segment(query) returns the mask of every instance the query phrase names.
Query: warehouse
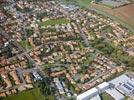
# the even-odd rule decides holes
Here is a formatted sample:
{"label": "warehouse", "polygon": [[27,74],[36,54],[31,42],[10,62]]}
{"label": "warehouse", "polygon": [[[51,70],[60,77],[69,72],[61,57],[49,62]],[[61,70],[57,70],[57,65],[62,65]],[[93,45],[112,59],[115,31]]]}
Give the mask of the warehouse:
{"label": "warehouse", "polygon": [[115,89],[114,88],[110,88],[106,90],[106,94],[107,93],[111,96],[116,100],[124,100],[125,98],[125,96],[120,93]]}

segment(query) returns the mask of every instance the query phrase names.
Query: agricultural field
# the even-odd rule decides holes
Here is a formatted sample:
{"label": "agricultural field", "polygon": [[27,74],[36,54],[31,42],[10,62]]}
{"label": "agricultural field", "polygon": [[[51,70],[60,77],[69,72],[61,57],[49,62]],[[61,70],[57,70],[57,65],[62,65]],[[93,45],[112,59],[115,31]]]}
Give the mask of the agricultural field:
{"label": "agricultural field", "polygon": [[95,4],[92,4],[91,8],[95,9],[102,13],[104,13],[102,14],[110,17],[115,20],[119,22],[124,26],[128,28],[133,32],[134,32],[134,20],[133,22],[134,18],[133,20],[134,16],[134,11],[131,9],[134,9],[134,4],[131,4],[124,6],[113,9],[102,5],[97,4],[93,3]]}
{"label": "agricultural field", "polygon": [[134,9],[133,11],[134,7],[134,4],[129,4],[131,5],[128,5],[114,9],[115,12],[120,13],[120,16],[118,17],[122,17],[121,16],[125,18],[123,19],[134,26]]}

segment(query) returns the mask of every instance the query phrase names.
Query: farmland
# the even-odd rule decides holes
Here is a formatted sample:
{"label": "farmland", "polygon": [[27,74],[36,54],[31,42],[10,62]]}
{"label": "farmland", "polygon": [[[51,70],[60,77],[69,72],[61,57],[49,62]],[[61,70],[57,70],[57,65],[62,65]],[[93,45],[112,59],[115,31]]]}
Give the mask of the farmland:
{"label": "farmland", "polygon": [[101,12],[105,15],[105,14],[108,15],[110,15],[108,16],[115,20],[119,22],[121,22],[121,24],[122,24],[128,28],[132,31],[134,32],[134,20],[133,22],[134,15],[134,11],[131,9],[134,9],[134,4],[132,4],[121,7],[113,9],[102,5],[96,4],[92,4],[91,8],[95,9]]}
{"label": "farmland", "polygon": [[131,9],[134,9],[134,4],[130,4],[132,5],[129,5],[117,8],[118,9],[114,9],[115,12],[120,13],[121,16],[119,17],[123,16],[124,17],[124,21],[125,19],[126,21],[134,26],[134,11]]}

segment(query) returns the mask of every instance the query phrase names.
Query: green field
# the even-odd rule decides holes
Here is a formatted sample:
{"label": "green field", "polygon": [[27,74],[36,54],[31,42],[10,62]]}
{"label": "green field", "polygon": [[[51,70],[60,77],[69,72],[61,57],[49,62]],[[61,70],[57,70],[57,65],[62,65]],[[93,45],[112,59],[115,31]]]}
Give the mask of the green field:
{"label": "green field", "polygon": [[70,4],[68,3],[72,4],[70,3],[74,4],[74,3],[82,7],[88,8],[89,7],[92,0],[59,0],[62,2],[66,4]]}
{"label": "green field", "polygon": [[44,97],[40,92],[38,88],[37,88],[30,90],[21,92],[21,93],[11,95],[5,98],[4,100],[44,100],[45,98]]}
{"label": "green field", "polygon": [[62,18],[58,19],[53,19],[49,20],[39,23],[40,26],[45,26],[45,27],[50,25],[55,26],[53,25],[65,24],[69,23],[69,20],[65,18]]}
{"label": "green field", "polygon": [[79,5],[87,8],[87,6],[88,8],[92,0],[75,0]]}
{"label": "green field", "polygon": [[101,96],[102,100],[110,100],[110,96],[106,93],[105,93],[101,94]]}

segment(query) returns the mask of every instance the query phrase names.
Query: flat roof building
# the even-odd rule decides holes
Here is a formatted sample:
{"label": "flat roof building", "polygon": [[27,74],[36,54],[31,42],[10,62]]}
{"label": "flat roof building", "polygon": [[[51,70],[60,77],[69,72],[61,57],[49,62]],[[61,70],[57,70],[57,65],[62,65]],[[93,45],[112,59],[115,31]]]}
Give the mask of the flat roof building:
{"label": "flat roof building", "polygon": [[93,88],[77,96],[77,100],[87,100],[97,95],[99,94],[97,93],[99,93],[97,88]]}
{"label": "flat roof building", "polygon": [[116,100],[124,100],[125,98],[125,96],[123,95],[115,89],[114,88],[110,88],[106,90],[106,94],[107,93],[111,96]]}
{"label": "flat roof building", "polygon": [[97,86],[98,87],[100,91],[98,92],[102,92],[101,93],[108,89],[109,87],[109,83],[105,82],[103,82],[103,83]]}
{"label": "flat roof building", "polygon": [[134,78],[131,78],[125,74],[122,75],[110,81],[109,83],[114,84],[116,89],[123,94],[131,97],[134,98],[134,81],[133,80]]}
{"label": "flat roof building", "polygon": [[95,96],[89,100],[101,100],[100,96],[98,95]]}

